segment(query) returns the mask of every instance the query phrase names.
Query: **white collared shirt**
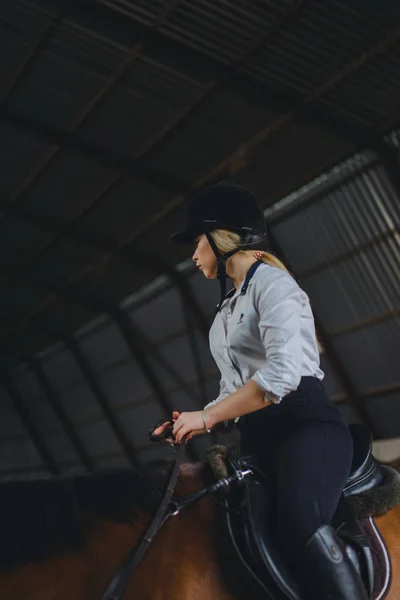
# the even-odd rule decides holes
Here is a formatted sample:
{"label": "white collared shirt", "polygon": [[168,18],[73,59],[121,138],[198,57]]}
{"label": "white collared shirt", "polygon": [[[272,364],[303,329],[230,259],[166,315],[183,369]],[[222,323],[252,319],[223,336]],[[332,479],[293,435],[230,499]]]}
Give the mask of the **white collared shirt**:
{"label": "white collared shirt", "polygon": [[297,389],[302,376],[314,376],[322,381],[324,374],[320,367],[319,352],[316,340],[314,320],[308,296],[291,276],[283,270],[264,263],[258,267],[251,279],[245,294],[241,294],[242,285],[232,298],[225,300],[221,310],[216,316],[210,331],[210,349],[221,374],[220,395],[207,406],[217,403],[252,379],[265,391],[265,399],[277,403],[290,392]]}

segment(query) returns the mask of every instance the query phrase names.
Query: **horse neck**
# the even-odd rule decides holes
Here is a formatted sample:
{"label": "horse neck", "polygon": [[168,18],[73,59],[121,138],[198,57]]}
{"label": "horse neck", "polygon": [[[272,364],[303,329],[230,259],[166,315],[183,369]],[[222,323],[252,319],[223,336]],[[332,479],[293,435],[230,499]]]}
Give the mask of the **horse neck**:
{"label": "horse neck", "polygon": [[[126,595],[126,600],[136,600],[137,596],[142,600],[153,600],[161,597],[165,600],[180,598],[187,600],[203,600],[208,597],[217,600],[246,600],[250,597],[254,600],[260,599],[259,590],[253,594],[246,573],[240,573],[241,583],[230,581],[232,572],[240,568],[236,561],[232,564],[230,558],[231,544],[221,536],[221,516],[214,502],[207,496],[199,501],[183,509],[178,516],[171,518],[156,536],[133,578]],[[186,463],[181,471],[178,493],[180,497],[186,497],[204,487],[202,472],[204,467],[197,463]]]}
{"label": "horse neck", "polygon": [[99,600],[104,593],[111,579],[118,570],[127,554],[142,536],[148,525],[148,517],[129,525],[116,523],[103,520],[99,520],[95,528],[91,528],[88,533],[86,547],[79,553],[58,556],[42,562],[37,562],[25,565],[10,573],[0,574],[0,599],[6,598],[10,600],[69,600]]}
{"label": "horse neck", "polygon": [[[206,497],[198,502],[185,508],[178,516],[171,518],[157,534],[127,587],[123,600],[155,600],[153,598],[195,600],[210,598],[217,600],[259,600],[258,593],[253,593],[245,572],[241,572],[237,559],[231,558],[231,544],[221,536],[221,516],[210,498]],[[88,600],[99,600],[128,553],[142,537],[151,520],[144,516],[130,525],[101,520],[88,531],[86,547],[80,553],[56,557],[49,560],[24,566],[9,574],[0,574],[0,597],[15,600]],[[193,463],[183,466],[177,491],[178,495],[184,497],[204,487],[202,467],[198,464]],[[235,575],[239,578],[235,582],[231,577]]]}

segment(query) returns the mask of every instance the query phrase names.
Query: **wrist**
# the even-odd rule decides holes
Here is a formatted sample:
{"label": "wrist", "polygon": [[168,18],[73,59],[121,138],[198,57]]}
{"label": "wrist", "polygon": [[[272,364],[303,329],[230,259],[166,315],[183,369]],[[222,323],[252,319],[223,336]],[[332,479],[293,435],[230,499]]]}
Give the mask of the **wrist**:
{"label": "wrist", "polygon": [[203,410],[203,422],[204,420],[206,430],[210,430],[218,424],[218,420],[215,417],[215,408],[216,407],[212,406]]}
{"label": "wrist", "polygon": [[212,426],[209,424],[207,412],[205,409],[202,412],[202,417],[205,431],[208,433],[211,433]]}

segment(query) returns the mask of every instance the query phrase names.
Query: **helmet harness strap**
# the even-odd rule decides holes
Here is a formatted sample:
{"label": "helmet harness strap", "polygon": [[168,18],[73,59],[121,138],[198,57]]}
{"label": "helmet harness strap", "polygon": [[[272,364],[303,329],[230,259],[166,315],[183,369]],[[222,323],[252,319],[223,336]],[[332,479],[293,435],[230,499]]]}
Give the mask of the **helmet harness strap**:
{"label": "helmet harness strap", "polygon": [[226,296],[226,283],[227,277],[226,268],[226,264],[229,258],[233,255],[244,248],[238,247],[222,255],[216,245],[210,233],[206,231],[205,235],[217,259],[217,277],[220,281],[220,291],[221,289],[220,301],[217,308],[218,313],[221,309]]}

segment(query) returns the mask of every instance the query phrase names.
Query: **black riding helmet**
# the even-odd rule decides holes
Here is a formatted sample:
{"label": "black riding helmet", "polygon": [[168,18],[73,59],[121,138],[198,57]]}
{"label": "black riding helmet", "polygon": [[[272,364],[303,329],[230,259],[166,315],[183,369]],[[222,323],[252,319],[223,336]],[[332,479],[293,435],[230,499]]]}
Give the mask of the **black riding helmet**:
{"label": "black riding helmet", "polygon": [[[221,297],[218,309],[220,310],[226,295],[226,262],[232,255],[241,250],[268,250],[269,244],[267,235],[266,224],[263,213],[259,204],[253,193],[245,187],[227,182],[222,182],[203,189],[193,198],[188,208],[186,228],[170,237],[173,241],[180,244],[192,244],[199,235],[205,234],[216,256],[218,268],[217,273],[221,286]],[[239,234],[241,239],[239,247],[222,256],[209,233],[218,229],[225,229]]]}

